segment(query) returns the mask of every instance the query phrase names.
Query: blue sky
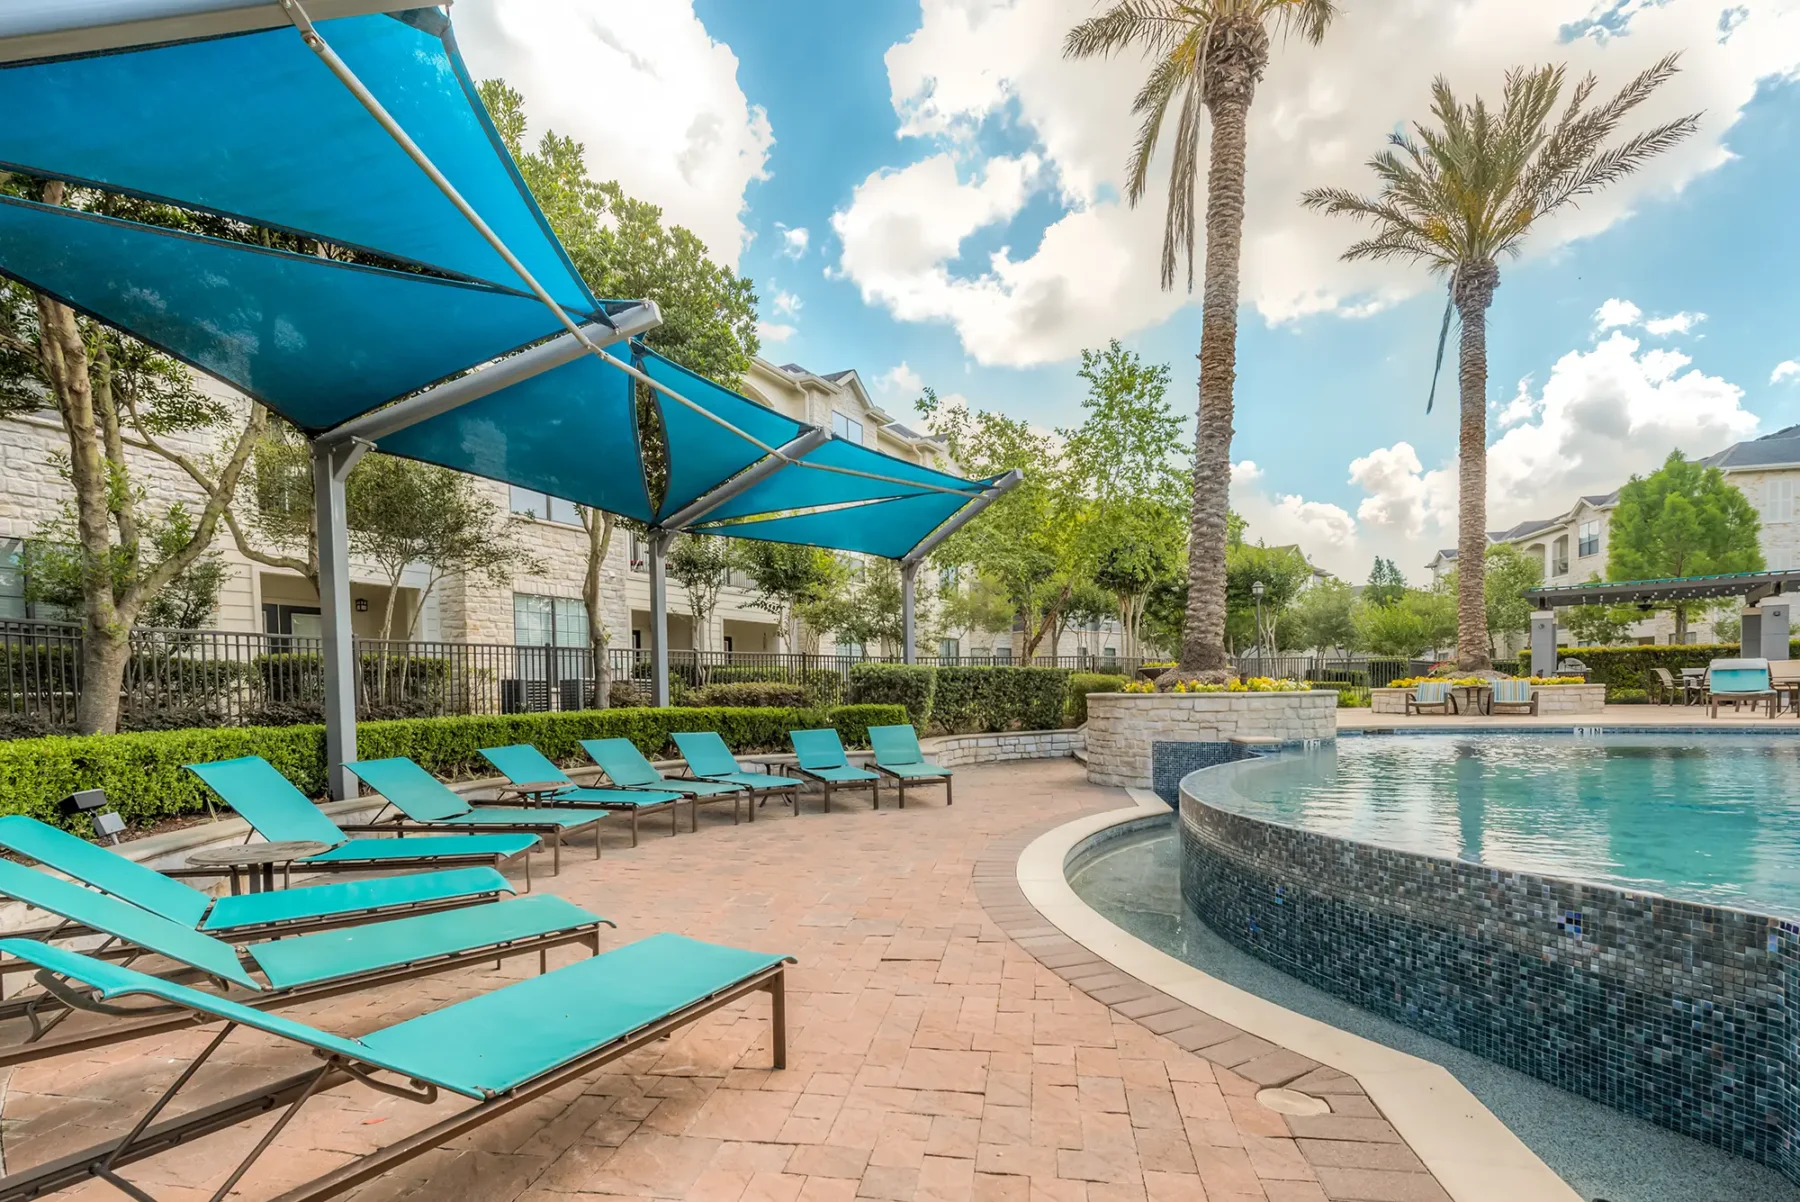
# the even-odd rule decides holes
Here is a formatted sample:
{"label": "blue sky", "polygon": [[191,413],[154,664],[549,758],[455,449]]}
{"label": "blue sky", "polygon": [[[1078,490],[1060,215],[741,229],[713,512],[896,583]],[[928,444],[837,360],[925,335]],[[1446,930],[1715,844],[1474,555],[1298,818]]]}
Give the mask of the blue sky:
{"label": "blue sky", "polygon": [[[1687,69],[1644,120],[1704,108],[1703,134],[1664,164],[1545,233],[1523,260],[1506,264],[1490,322],[1491,526],[1561,511],[1581,493],[1607,490],[1679,446],[1696,454],[1800,420],[1800,373],[1772,384],[1777,364],[1800,358],[1800,312],[1790,266],[1800,259],[1793,198],[1800,188],[1800,12],[1790,0],[1744,6],[1749,17],[1722,39],[1719,4],[1680,0],[1657,4],[1476,0],[1459,8],[1397,0],[1381,26],[1352,6],[1319,50],[1279,47],[1254,116],[1237,407],[1235,500],[1270,542],[1299,540],[1324,565],[1360,578],[1374,554],[1395,554],[1414,575],[1454,526],[1455,405],[1423,411],[1443,292],[1419,270],[1346,268],[1334,259],[1356,229],[1298,211],[1298,190],[1315,182],[1367,186],[1363,161],[1396,122],[1423,112],[1430,73],[1443,69],[1461,91],[1494,94],[1503,68],[1519,61],[1568,60],[1612,89],[1667,49],[1683,49]],[[476,39],[514,37],[495,62],[526,93],[528,111],[585,139],[597,175],[616,162],[621,182],[695,228],[757,281],[771,335],[763,355],[825,372],[855,367],[897,419],[909,421],[917,382],[1054,427],[1079,419],[1075,356],[1113,336],[1173,369],[1175,406],[1192,409],[1200,308],[1156,291],[1161,194],[1134,215],[1116,202],[1138,63],[1064,64],[1054,48],[1085,0],[795,0],[670,2],[652,19],[610,2],[581,6],[599,57],[626,43],[663,139],[683,142],[678,173],[583,119],[554,86],[566,63],[523,50],[530,24],[508,12],[523,0],[475,0]],[[1596,15],[1601,32],[1574,37],[1572,16]],[[786,233],[806,230],[803,253]]]}

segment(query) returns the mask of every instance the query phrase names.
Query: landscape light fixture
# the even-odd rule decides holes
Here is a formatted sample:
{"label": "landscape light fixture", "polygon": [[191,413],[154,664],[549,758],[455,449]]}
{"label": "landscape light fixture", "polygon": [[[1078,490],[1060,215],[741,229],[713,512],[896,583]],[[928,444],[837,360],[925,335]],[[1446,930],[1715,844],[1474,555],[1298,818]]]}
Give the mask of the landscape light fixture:
{"label": "landscape light fixture", "polygon": [[90,789],[75,792],[62,799],[58,807],[65,818],[71,818],[83,813],[88,814],[96,832],[107,837],[114,846],[119,842],[118,836],[126,827],[121,816],[107,808],[108,801],[103,789]]}

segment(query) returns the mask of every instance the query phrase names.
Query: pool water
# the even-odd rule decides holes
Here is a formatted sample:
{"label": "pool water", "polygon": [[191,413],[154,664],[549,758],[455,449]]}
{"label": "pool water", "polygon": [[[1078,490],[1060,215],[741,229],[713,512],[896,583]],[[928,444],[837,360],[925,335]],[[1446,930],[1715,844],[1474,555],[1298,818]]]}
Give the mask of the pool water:
{"label": "pool water", "polygon": [[1253,817],[1397,849],[1603,884],[1693,901],[1800,918],[1800,738],[1758,735],[1651,733],[1583,737],[1537,733],[1515,735],[1398,735],[1343,738],[1312,751],[1287,752],[1230,774],[1232,796],[1207,788],[1207,800]]}

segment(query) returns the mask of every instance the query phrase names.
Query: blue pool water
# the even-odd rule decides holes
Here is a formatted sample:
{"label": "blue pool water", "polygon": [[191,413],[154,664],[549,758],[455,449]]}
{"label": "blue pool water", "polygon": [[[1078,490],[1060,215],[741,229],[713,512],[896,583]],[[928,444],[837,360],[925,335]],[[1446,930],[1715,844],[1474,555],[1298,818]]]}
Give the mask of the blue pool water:
{"label": "blue pool water", "polygon": [[1581,737],[1537,732],[1517,735],[1384,735],[1340,739],[1315,751],[1284,753],[1229,778],[1235,798],[1209,792],[1209,800],[1255,817],[1322,833],[1421,853],[1597,883],[1693,901],[1800,918],[1800,738],[1757,735],[1652,733]]}

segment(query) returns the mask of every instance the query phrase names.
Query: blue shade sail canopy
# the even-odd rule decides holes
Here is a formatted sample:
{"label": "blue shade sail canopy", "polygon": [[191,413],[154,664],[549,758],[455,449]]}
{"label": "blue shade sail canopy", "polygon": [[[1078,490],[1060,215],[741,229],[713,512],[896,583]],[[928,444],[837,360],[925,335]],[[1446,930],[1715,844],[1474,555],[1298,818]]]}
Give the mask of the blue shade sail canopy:
{"label": "blue shade sail canopy", "polygon": [[469,472],[649,523],[652,514],[639,452],[632,381],[622,370],[586,354],[579,359],[386,436],[379,441],[379,450]]}
{"label": "blue shade sail canopy", "polygon": [[[0,68],[0,109],[16,117],[0,124],[0,166],[170,201],[522,291],[527,286],[304,43],[297,30],[289,27],[93,56]],[[554,299],[580,316],[596,312],[594,299],[557,242],[486,115],[442,14],[433,8],[318,22],[318,31]]]}
{"label": "blue shade sail canopy", "polygon": [[[669,484],[660,515],[675,513],[766,455],[760,447],[678,402],[658,393],[657,400],[669,449]],[[638,348],[635,365],[652,379],[770,447],[778,447],[812,428],[748,399],[652,351]]]}
{"label": "blue shade sail canopy", "polygon": [[781,517],[700,526],[699,532],[771,542],[790,543],[900,559],[975,498],[933,492],[883,501],[875,501]]}
{"label": "blue shade sail canopy", "polygon": [[553,314],[535,299],[420,274],[371,268],[172,231],[0,196],[0,273],[55,297],[232,385],[309,431],[317,431],[560,330]]}
{"label": "blue shade sail canopy", "polygon": [[[92,53],[290,25],[289,19],[277,0],[9,0],[0,10],[0,62]],[[314,20],[383,11],[393,7],[392,0],[308,0],[306,10]]]}
{"label": "blue shade sail canopy", "polygon": [[[720,520],[857,501],[926,495],[948,487],[966,495],[967,500],[977,497],[992,483],[987,480],[971,481],[908,462],[835,436],[804,456],[798,465],[791,465],[758,482],[707,514],[708,520]],[[870,474],[862,477],[800,465],[823,465]]]}

